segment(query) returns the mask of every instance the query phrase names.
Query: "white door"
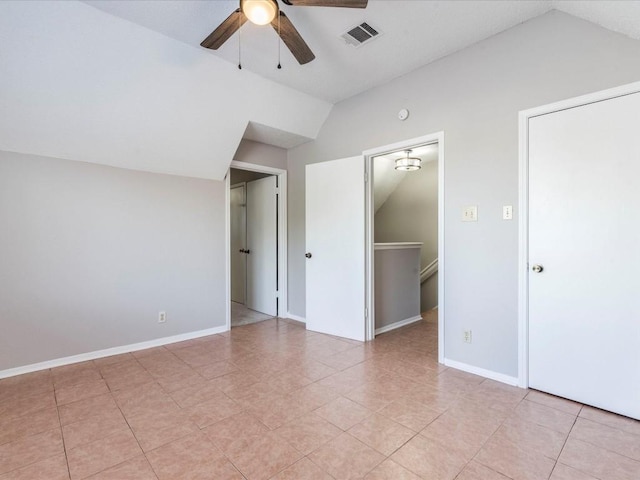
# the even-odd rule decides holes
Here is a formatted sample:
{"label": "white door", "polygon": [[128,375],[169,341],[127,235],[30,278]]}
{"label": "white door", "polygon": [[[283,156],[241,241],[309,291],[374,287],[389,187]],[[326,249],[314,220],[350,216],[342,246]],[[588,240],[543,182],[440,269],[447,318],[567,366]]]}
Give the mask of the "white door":
{"label": "white door", "polygon": [[246,306],[251,309],[273,316],[278,315],[277,306],[277,208],[276,176],[270,176],[247,183],[247,251],[246,255],[247,269]]}
{"label": "white door", "polygon": [[365,210],[364,157],[355,157],[307,165],[306,170],[306,296],[306,327],[310,330],[362,341],[365,339]]}
{"label": "white door", "polygon": [[245,193],[245,185],[232,186],[230,190],[230,227],[231,237],[230,241],[231,245],[231,300],[243,304],[245,303],[246,271],[246,254],[244,253],[246,248],[246,216]]}
{"label": "white door", "polygon": [[[640,94],[634,94],[531,118],[529,124],[529,383],[533,388],[632,417],[640,419],[640,187]],[[544,269],[536,273],[532,268],[538,264]]]}

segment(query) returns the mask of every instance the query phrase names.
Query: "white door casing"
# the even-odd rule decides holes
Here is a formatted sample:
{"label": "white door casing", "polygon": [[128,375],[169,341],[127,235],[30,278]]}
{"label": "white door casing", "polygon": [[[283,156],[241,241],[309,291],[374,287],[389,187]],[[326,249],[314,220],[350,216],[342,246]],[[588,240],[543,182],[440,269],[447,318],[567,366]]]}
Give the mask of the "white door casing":
{"label": "white door casing", "polygon": [[276,176],[271,176],[246,183],[247,246],[246,261],[247,261],[246,306],[251,309],[273,316],[277,316],[277,293],[278,287],[277,280],[278,270],[277,251],[278,247],[277,236],[278,232],[277,219]]}
{"label": "white door casing", "polygon": [[246,276],[246,254],[243,252],[246,248],[246,214],[245,183],[232,186],[230,190],[230,213],[231,249],[230,253],[231,269],[231,300],[243,304],[245,303]]}
{"label": "white door casing", "polygon": [[[640,176],[640,92],[528,118],[528,381],[530,387],[635,418],[640,418],[640,296],[637,291],[640,262],[640,219],[637,180]],[[542,265],[543,270],[537,274],[531,270],[535,263]]]}
{"label": "white door casing", "polygon": [[[433,133],[370,149],[363,152],[365,159],[365,167],[367,172],[366,201],[366,254],[367,298],[366,303],[369,314],[367,319],[366,333],[367,341],[375,338],[374,257],[375,253],[374,243],[374,219],[375,215],[374,202],[374,195],[373,162],[375,157],[393,152],[414,148],[419,145],[432,144],[437,144],[438,152],[438,288],[438,361],[445,364],[449,362],[445,357],[445,261],[444,225],[445,191],[445,153],[444,144],[445,136],[444,131]],[[455,367],[460,368],[461,364]]]}
{"label": "white door casing", "polygon": [[306,260],[306,325],[309,330],[362,341],[365,339],[365,181],[364,156],[348,158],[306,165],[306,252],[312,256]]}

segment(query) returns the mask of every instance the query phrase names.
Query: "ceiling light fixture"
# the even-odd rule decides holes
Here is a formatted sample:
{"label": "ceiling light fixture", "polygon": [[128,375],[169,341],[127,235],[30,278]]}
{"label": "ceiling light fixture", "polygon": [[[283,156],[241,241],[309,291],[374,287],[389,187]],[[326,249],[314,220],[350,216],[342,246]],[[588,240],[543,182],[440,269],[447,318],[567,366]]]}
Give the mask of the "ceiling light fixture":
{"label": "ceiling light fixture", "polygon": [[402,157],[395,160],[395,169],[402,171],[415,171],[421,169],[421,159],[417,157],[409,157],[413,150],[405,150],[406,157]]}
{"label": "ceiling light fixture", "polygon": [[275,0],[241,0],[240,5],[242,11],[249,21],[257,25],[266,25],[272,22],[278,11],[278,6]]}

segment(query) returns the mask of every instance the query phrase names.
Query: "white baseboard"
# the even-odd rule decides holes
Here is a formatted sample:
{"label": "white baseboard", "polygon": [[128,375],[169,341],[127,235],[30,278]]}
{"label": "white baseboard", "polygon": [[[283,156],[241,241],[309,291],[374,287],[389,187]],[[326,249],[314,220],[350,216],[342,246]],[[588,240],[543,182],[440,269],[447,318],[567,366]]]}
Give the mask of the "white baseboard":
{"label": "white baseboard", "polygon": [[306,324],[306,319],[303,317],[287,312],[286,318],[288,318]]}
{"label": "white baseboard", "polygon": [[414,323],[423,319],[420,315],[402,320],[375,330],[375,335],[381,334],[410,324]]}
{"label": "white baseboard", "polygon": [[518,386],[518,378],[496,372],[449,359],[445,358],[443,363],[447,366],[450,367],[487,378],[513,386]]}
{"label": "white baseboard", "polygon": [[179,342],[220,333],[227,331],[227,326],[223,326],[161,338],[143,342],[110,348],[66,357],[51,360],[0,371],[0,379],[33,372],[57,367],[111,356]]}

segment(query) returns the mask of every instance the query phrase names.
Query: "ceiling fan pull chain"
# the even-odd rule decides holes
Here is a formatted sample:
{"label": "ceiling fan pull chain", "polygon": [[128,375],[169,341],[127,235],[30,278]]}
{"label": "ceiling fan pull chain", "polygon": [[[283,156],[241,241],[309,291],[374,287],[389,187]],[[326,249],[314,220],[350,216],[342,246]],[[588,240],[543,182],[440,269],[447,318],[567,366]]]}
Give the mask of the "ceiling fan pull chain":
{"label": "ceiling fan pull chain", "polygon": [[278,14],[278,63],[277,68],[280,69],[282,68],[281,63],[281,45],[282,41],[281,34],[281,27],[280,29],[281,20],[280,22],[281,16],[279,11]]}
{"label": "ceiling fan pull chain", "polygon": [[242,14],[241,12],[238,16],[238,69],[242,69],[241,62],[241,37],[242,35],[240,29],[241,31],[242,21]]}

